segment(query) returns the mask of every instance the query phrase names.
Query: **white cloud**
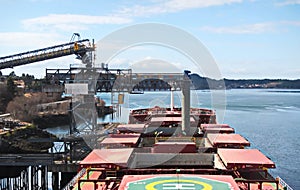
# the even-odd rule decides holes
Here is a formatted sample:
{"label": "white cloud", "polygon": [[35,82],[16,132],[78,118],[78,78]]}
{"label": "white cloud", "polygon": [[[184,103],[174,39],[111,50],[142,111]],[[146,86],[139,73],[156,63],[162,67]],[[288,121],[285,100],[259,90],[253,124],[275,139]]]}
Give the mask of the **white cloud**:
{"label": "white cloud", "polygon": [[227,4],[236,3],[242,2],[242,0],[209,0],[211,1],[203,0],[184,0],[186,1],[178,0],[170,0],[165,3],[165,7],[166,7],[171,11],[178,11],[187,9],[200,8],[214,6],[219,6]]}
{"label": "white cloud", "polygon": [[[26,52],[37,49],[49,47],[55,45],[61,44],[69,42],[69,36],[66,40],[65,37],[56,33],[52,33],[24,32],[6,32],[4,33],[0,33],[0,40],[1,48],[0,57],[5,56]],[[12,69],[4,69],[1,71],[5,74],[8,74],[13,71],[18,75],[25,73],[32,74],[41,79],[45,74],[45,68],[68,68],[71,63],[74,63],[75,56],[66,56],[68,57],[63,57],[56,59],[49,60],[35,63],[29,64],[22,66],[15,67]]]}
{"label": "white cloud", "polygon": [[208,31],[213,33],[226,34],[257,34],[267,32],[272,32],[276,31],[275,23],[268,22],[266,23],[260,23],[245,25],[236,26],[220,27],[215,27],[205,26],[200,28],[201,30]]}
{"label": "white cloud", "polygon": [[[211,1],[203,0],[184,0],[186,1],[178,0],[152,0],[148,5],[136,4],[130,7],[128,6],[123,8],[111,15],[103,16],[82,15],[78,14],[51,14],[44,16],[33,18],[23,20],[22,23],[25,29],[29,31],[58,31],[56,30],[65,31],[79,31],[88,30],[92,25],[107,24],[125,24],[130,23],[133,21],[130,17],[141,16],[151,16],[155,14],[170,13],[177,12],[190,9],[201,8],[213,6],[221,6],[223,5],[242,2],[244,0],[209,0]],[[39,0],[31,0],[30,1],[36,2]]]}
{"label": "white cloud", "polygon": [[6,56],[4,55],[18,53],[25,51],[29,51],[31,49],[43,48],[46,47],[59,44],[63,42],[64,43],[66,43],[61,40],[62,36],[56,33],[51,33],[25,32],[2,32],[4,33],[0,33],[0,43],[2,48],[1,55]]}
{"label": "white cloud", "polygon": [[35,3],[46,2],[50,2],[54,0],[28,0],[30,2]]}
{"label": "white cloud", "polygon": [[280,23],[284,25],[296,26],[300,26],[300,21],[281,21]]}
{"label": "white cloud", "polygon": [[50,15],[40,17],[23,20],[22,23],[26,29],[31,30],[37,31],[52,30],[75,31],[86,30],[88,29],[90,25],[109,24],[124,24],[129,23],[133,20],[127,18],[115,16],[95,16],[87,15],[65,14],[48,14]]}
{"label": "white cloud", "polygon": [[173,63],[163,60],[159,59],[155,59],[148,56],[149,57],[146,57],[142,60],[135,62],[129,66],[133,70],[133,72],[140,73],[179,73],[181,72],[181,68],[179,67],[178,63]]}
{"label": "white cloud", "polygon": [[229,69],[230,72],[234,74],[247,74],[249,71],[249,69],[243,68],[233,68]]}
{"label": "white cloud", "polygon": [[130,68],[135,73],[162,73],[160,72],[169,73],[180,73],[185,68],[182,68],[182,64],[168,61],[150,57],[152,56],[146,56],[141,59],[137,60],[136,59],[120,58],[113,58],[109,64],[109,68]]}
{"label": "white cloud", "polygon": [[279,21],[275,22],[268,22],[251,24],[235,26],[217,27],[206,26],[200,27],[200,30],[221,34],[257,34],[269,32],[285,32],[288,30],[287,26],[296,26],[296,27],[300,26],[300,21]]}
{"label": "white cloud", "polygon": [[284,0],[284,1],[276,3],[276,5],[281,6],[293,5],[300,4],[300,0]]}
{"label": "white cloud", "polygon": [[49,60],[38,62],[33,63],[15,67],[12,69],[3,69],[2,71],[4,75],[8,74],[13,71],[19,76],[21,76],[23,72],[24,73],[28,74],[33,75],[37,78],[44,78],[44,77],[46,73],[46,68],[49,69],[68,69],[70,66],[70,64],[74,64],[75,59],[75,56],[69,55],[71,56],[67,56]]}
{"label": "white cloud", "polygon": [[135,5],[131,7],[126,7],[117,12],[120,13],[118,14],[129,16],[150,16],[154,14],[170,13],[177,12],[190,9],[201,8],[213,6],[219,6],[227,4],[238,3],[242,2],[242,0],[189,0],[168,0],[166,1],[159,1],[152,5],[145,6],[141,5]]}
{"label": "white cloud", "polygon": [[[114,58],[108,63],[108,67],[111,68],[115,69],[116,68],[129,68],[130,64],[132,61],[131,59],[127,58],[116,58],[118,57]],[[96,58],[96,67],[101,67],[101,63],[98,63]]]}

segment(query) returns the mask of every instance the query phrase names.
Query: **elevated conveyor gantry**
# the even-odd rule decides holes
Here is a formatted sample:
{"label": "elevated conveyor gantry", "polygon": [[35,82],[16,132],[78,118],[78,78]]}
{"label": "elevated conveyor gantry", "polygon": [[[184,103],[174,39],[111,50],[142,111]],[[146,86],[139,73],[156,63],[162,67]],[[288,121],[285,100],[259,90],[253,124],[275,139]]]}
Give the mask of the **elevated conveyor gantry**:
{"label": "elevated conveyor gantry", "polygon": [[32,63],[46,60],[61,57],[70,55],[74,54],[81,57],[82,58],[87,52],[95,50],[93,45],[91,46],[88,39],[82,39],[84,40],[80,40],[63,44],[49,47],[17,54],[3,57],[0,57],[0,70],[3,69],[8,68],[12,68],[16,66],[19,66]]}

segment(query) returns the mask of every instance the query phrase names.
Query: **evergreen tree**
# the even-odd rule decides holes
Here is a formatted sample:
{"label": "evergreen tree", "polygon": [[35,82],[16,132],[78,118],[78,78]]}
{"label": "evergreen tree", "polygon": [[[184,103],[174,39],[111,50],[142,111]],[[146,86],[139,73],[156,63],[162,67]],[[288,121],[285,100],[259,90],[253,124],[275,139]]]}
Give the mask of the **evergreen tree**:
{"label": "evergreen tree", "polygon": [[17,88],[14,82],[14,77],[10,76],[9,76],[7,80],[7,88],[8,96],[7,98],[8,102],[14,98],[17,91],[16,87]]}

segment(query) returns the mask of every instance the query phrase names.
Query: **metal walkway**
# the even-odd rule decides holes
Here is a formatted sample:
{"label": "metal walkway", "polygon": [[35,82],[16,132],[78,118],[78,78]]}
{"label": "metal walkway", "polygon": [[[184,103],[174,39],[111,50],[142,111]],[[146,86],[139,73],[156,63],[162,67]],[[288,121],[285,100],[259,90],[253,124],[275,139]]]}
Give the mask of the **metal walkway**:
{"label": "metal walkway", "polygon": [[36,166],[41,165],[46,166],[44,165],[49,165],[53,164],[53,156],[50,154],[44,153],[46,154],[1,154],[0,157],[0,166]]}
{"label": "metal walkway", "polygon": [[135,93],[147,91],[168,91],[173,90],[180,91],[182,87],[182,83],[184,80],[184,73],[158,73],[160,74],[152,73],[132,73],[131,69],[119,69],[97,68],[77,68],[73,68],[65,69],[46,69],[46,78],[48,82],[52,84],[71,83],[83,83],[91,85],[94,85],[95,91],[98,92],[114,92]]}

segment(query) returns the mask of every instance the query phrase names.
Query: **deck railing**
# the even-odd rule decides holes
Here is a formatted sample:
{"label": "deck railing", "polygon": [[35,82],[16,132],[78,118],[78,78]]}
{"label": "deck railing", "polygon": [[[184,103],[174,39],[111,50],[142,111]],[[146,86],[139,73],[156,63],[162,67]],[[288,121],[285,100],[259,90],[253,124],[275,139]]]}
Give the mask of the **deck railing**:
{"label": "deck railing", "polygon": [[86,168],[82,168],[77,174],[78,175],[74,176],[72,180],[63,188],[61,189],[64,190],[72,190],[76,183],[77,183],[78,179],[80,179],[86,172]]}
{"label": "deck railing", "polygon": [[277,179],[279,180],[279,184],[284,188],[286,189],[284,190],[293,190],[283,179],[278,176]]}

